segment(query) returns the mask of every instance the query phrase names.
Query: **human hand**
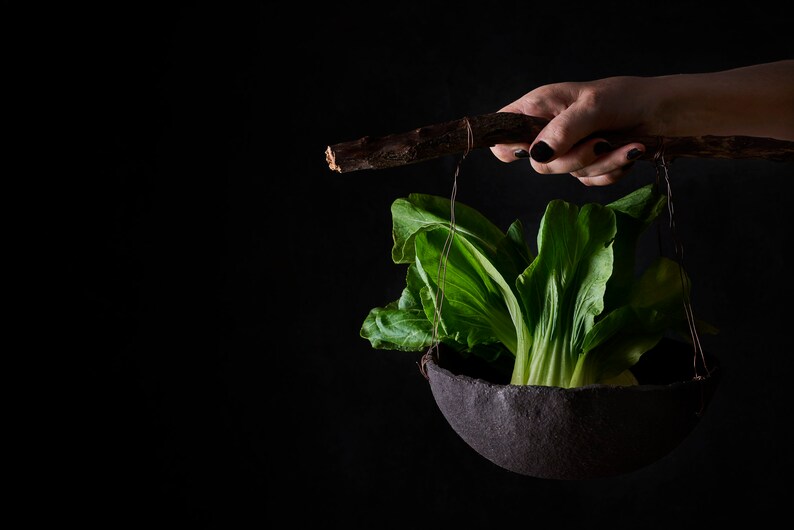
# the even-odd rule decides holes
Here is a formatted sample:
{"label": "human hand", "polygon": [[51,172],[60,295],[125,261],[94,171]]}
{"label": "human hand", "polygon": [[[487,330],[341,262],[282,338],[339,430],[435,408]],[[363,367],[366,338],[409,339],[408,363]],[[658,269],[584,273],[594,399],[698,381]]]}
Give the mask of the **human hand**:
{"label": "human hand", "polygon": [[532,143],[500,144],[491,148],[496,157],[506,163],[529,157],[533,168],[539,173],[548,174],[569,173],[587,186],[602,186],[616,182],[628,173],[634,161],[644,153],[646,147],[640,143],[630,143],[614,149],[608,142],[594,134],[609,131],[651,135],[658,133],[653,124],[656,104],[646,78],[624,76],[608,78],[590,82],[570,82],[545,85],[535,89],[500,110],[500,112],[514,112],[550,120]]}

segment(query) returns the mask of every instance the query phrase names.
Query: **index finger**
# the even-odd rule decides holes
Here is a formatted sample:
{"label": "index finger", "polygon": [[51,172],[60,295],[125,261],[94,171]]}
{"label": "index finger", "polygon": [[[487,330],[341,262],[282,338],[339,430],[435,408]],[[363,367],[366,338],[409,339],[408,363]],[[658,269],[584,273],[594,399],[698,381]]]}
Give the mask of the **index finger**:
{"label": "index finger", "polygon": [[533,142],[529,150],[530,155],[534,161],[544,163],[549,162],[566,153],[576,144],[591,134],[599,130],[599,117],[595,104],[591,102],[583,102],[580,98],[556,116],[542,129]]}

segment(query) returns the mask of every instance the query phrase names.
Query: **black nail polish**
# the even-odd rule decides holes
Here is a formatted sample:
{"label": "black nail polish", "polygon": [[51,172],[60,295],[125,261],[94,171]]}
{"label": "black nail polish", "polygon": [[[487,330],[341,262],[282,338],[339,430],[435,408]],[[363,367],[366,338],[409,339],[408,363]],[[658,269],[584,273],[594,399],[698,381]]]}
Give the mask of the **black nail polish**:
{"label": "black nail polish", "polygon": [[522,158],[526,158],[530,156],[528,151],[524,149],[519,149],[513,152],[515,157],[520,159]]}
{"label": "black nail polish", "polygon": [[593,149],[595,154],[599,156],[612,150],[611,146],[607,141],[602,141],[595,144]]}
{"label": "black nail polish", "polygon": [[535,161],[543,163],[547,161],[553,157],[554,153],[553,149],[548,146],[544,141],[540,141],[533,146],[530,151],[530,155]]}
{"label": "black nail polish", "polygon": [[631,161],[638,159],[643,153],[644,152],[639,149],[635,148],[630,150],[627,154],[627,159]]}

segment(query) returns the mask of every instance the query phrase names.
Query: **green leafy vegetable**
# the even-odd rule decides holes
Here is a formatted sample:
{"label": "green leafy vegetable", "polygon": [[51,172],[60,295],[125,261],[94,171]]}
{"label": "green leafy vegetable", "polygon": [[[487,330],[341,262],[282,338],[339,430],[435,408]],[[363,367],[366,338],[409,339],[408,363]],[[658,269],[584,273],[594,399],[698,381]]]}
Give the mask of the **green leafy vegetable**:
{"label": "green leafy vegetable", "polygon": [[[505,233],[472,207],[455,203],[455,224],[451,223],[449,199],[416,193],[392,203],[393,238],[392,261],[407,265],[406,286],[398,300],[370,311],[361,327],[361,336],[369,340],[373,348],[420,352],[432,346],[435,326],[438,340],[462,355],[475,355],[493,363],[512,358],[511,384],[574,387],[597,383],[614,384],[637,384],[629,369],[667,333],[688,331],[682,300],[690,282],[677,263],[660,256],[639,278],[635,277],[635,252],[638,237],[663,210],[666,200],[649,184],[606,206],[592,203],[580,207],[557,199],[548,204],[537,235],[538,256],[534,257],[525,240],[522,224],[517,219]],[[704,332],[715,332],[714,328],[700,322]]]}

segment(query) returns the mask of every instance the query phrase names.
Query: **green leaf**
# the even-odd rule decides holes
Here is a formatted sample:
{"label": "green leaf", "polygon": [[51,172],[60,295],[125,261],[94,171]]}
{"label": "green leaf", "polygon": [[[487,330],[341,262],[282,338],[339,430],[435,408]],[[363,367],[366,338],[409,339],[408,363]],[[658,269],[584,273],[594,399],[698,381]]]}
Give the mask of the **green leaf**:
{"label": "green leaf", "polygon": [[590,330],[583,345],[583,354],[579,359],[574,382],[577,386],[594,383],[602,379],[613,377],[634,365],[643,354],[655,346],[666,331],[675,327],[678,322],[685,321],[683,306],[684,287],[689,285],[689,279],[676,262],[660,256],[645,271],[630,289],[629,304],[609,312]]}
{"label": "green leaf", "polygon": [[657,218],[666,205],[666,197],[659,193],[654,184],[648,184],[633,191],[621,198],[606,205],[614,211],[637,221],[643,231],[654,220]]}
{"label": "green leaf", "polygon": [[581,386],[594,383],[614,377],[633,366],[643,354],[655,346],[662,337],[666,320],[663,315],[652,309],[624,306],[611,312],[594,325],[584,341],[582,354],[578,358],[575,372],[572,381],[572,386]]}
{"label": "green leaf", "polygon": [[397,308],[396,302],[382,308],[375,308],[370,311],[364,322],[360,331],[361,337],[369,340],[373,348],[404,351],[420,351],[432,345],[432,326],[421,309],[404,310]]}
{"label": "green leaf", "polygon": [[[418,234],[439,228],[449,229],[451,213],[451,201],[447,198],[421,194],[410,194],[409,197],[395,200],[391,206],[394,244],[392,250],[392,258],[395,263],[411,263],[415,256],[414,239]],[[462,234],[482,251],[490,255],[494,255],[498,244],[504,237],[504,233],[488,219],[476,210],[464,204],[455,203],[455,224],[457,233]]]}
{"label": "green leaf", "polygon": [[[440,307],[440,326],[444,336],[465,344],[470,348],[477,344],[501,342],[512,352],[516,346],[515,332],[509,310],[505,302],[502,284],[507,285],[496,269],[476,247],[468,242],[464,234],[456,234],[449,244],[447,240],[448,230],[435,230],[418,234],[415,239],[417,267],[425,273],[430,287],[422,291],[423,302],[426,309]],[[443,267],[440,266],[445,245],[449,245],[449,252]],[[431,277],[427,271],[440,271],[442,276]],[[437,298],[437,292],[443,293],[443,299]]]}
{"label": "green leaf", "polygon": [[398,302],[399,309],[422,309],[421,290],[427,285],[414,264],[410,264],[407,270],[406,279],[406,286],[402,292],[401,296]]}
{"label": "green leaf", "polygon": [[[420,301],[428,321],[434,322],[436,306],[443,303],[438,328],[440,340],[460,346],[463,352],[492,355],[494,348],[484,349],[481,345],[502,344],[500,351],[514,352],[519,348],[525,348],[529,340],[513,289],[513,280],[531,261],[531,253],[525,239],[520,221],[515,221],[505,234],[486,218],[470,207],[459,203],[455,204],[455,223],[452,231],[450,201],[445,198],[412,193],[408,199],[399,199],[392,204],[394,245],[392,257],[397,264],[414,259],[409,269],[406,288],[401,299],[403,307],[415,307]],[[439,267],[447,245],[451,248],[445,267]],[[440,284],[444,286],[443,298],[436,299]],[[505,280],[505,271],[510,281]]]}
{"label": "green leaf", "polygon": [[612,269],[613,258],[611,244],[615,236],[616,227],[614,211],[596,204],[586,204],[581,208],[560,200],[550,202],[542,219],[538,236],[538,254],[534,261],[518,279],[518,290],[525,312],[528,329],[534,338],[528,360],[517,361],[512,380],[513,384],[532,384],[568,387],[585,337],[592,327],[596,316],[603,310],[603,297]]}
{"label": "green leaf", "polygon": [[668,314],[677,315],[682,315],[684,296],[689,294],[691,281],[679,263],[664,257],[659,257],[649,265],[632,287],[629,299],[629,304],[635,307],[653,308]]}
{"label": "green leaf", "polygon": [[638,238],[657,217],[666,205],[666,197],[657,192],[654,185],[649,184],[634,191],[622,198],[607,205],[616,215],[616,235],[613,247],[614,259],[613,272],[608,284],[605,300],[605,307],[607,311],[625,304],[635,277],[636,262],[635,257]]}
{"label": "green leaf", "polygon": [[[453,220],[450,199],[415,193],[392,204],[394,246],[391,253],[395,263],[408,265],[405,287],[397,301],[369,312],[360,332],[375,348],[417,351],[430,347],[436,323],[437,339],[462,356],[474,355],[500,366],[513,354],[512,383],[569,387],[596,383],[615,384],[637,384],[630,369],[645,352],[654,347],[666,332],[689,333],[683,301],[688,294],[690,280],[676,262],[660,257],[635,279],[635,248],[640,234],[659,216],[667,201],[649,184],[606,206],[592,203],[580,207],[558,199],[548,204],[537,236],[538,255],[534,258],[527,245],[521,223],[517,219],[505,233],[471,207],[456,202]],[[697,319],[699,332],[716,332],[716,328]]]}
{"label": "green leaf", "polygon": [[601,384],[616,386],[630,386],[637,385],[638,381],[630,370],[625,370],[616,376],[611,378],[603,379],[598,382]]}
{"label": "green leaf", "polygon": [[602,344],[601,347],[580,357],[575,373],[572,379],[572,386],[582,386],[603,381],[617,376],[635,364],[643,354],[652,349],[661,339],[664,333],[642,332],[632,333],[624,331]]}

